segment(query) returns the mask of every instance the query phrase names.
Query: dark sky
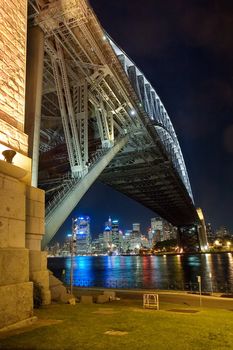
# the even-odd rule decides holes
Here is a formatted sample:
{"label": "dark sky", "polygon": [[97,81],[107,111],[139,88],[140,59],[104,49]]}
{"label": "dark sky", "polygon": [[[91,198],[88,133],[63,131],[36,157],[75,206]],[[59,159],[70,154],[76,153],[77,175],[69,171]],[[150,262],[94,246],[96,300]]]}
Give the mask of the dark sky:
{"label": "dark sky", "polygon": [[[196,206],[202,207],[207,221],[212,223],[214,228],[224,225],[233,232],[233,0],[146,0],[142,1],[132,0],[90,0],[92,5],[102,25],[116,42],[136,64],[140,68],[151,83],[164,103],[177,134],[187,167]],[[144,228],[149,225],[149,219],[155,215],[143,207],[101,184],[96,184],[89,191],[75,210],[75,214],[89,214],[92,218],[92,232],[101,232],[104,220],[110,215],[121,220],[123,228],[130,227],[132,222],[141,222]]]}

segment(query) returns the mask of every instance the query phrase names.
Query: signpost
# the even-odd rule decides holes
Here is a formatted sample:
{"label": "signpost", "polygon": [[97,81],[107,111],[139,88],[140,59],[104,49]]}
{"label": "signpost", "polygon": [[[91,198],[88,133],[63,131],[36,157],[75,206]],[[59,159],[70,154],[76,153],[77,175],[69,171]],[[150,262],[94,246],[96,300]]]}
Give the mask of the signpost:
{"label": "signpost", "polygon": [[210,271],[209,275],[211,287],[211,294],[213,294],[213,285],[212,278],[212,274]]}
{"label": "signpost", "polygon": [[200,302],[200,308],[202,306],[202,302],[201,291],[201,276],[197,276],[198,284],[199,284],[199,288]]}

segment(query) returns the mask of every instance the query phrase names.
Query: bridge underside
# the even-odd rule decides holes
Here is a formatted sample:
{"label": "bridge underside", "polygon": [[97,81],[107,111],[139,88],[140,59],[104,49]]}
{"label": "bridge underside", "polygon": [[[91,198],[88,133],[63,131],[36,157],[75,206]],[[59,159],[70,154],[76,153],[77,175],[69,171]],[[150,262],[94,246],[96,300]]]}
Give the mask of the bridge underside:
{"label": "bridge underside", "polygon": [[[98,174],[100,180],[137,201],[160,215],[175,226],[194,225],[199,223],[183,158],[175,132],[167,112],[159,97],[149,82],[130,59],[112,40],[103,30],[86,0],[45,0],[41,1],[29,0],[29,37],[28,48],[29,54],[27,74],[27,86],[26,121],[28,121],[29,151],[33,161],[34,186],[38,185],[46,191],[46,232],[49,241],[63,222],[60,213],[63,206],[67,203],[70,213],[77,203],[73,199],[72,191],[77,191],[82,184],[92,184]],[[55,226],[48,223],[56,222]]]}
{"label": "bridge underside", "polygon": [[174,175],[174,170],[168,160],[164,160],[156,146],[145,148],[145,146],[138,147],[136,151],[132,149],[129,145],[125,150],[117,154],[111,162],[105,169],[99,178],[101,181],[140,203],[155,212],[175,226],[180,226],[188,224],[194,224],[198,222],[197,214],[191,199],[187,193],[182,190],[182,183]]}

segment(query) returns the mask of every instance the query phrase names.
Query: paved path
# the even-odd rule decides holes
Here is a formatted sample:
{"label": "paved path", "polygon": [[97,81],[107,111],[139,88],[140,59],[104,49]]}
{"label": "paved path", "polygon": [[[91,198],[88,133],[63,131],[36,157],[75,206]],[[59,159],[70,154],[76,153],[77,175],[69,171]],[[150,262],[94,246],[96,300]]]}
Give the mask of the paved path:
{"label": "paved path", "polygon": [[[200,306],[200,296],[196,295],[190,294],[183,292],[157,291],[152,291],[158,294],[159,294],[159,298],[160,302],[172,303],[196,307]],[[211,308],[216,308],[232,310],[233,312],[233,298],[225,298],[221,297],[216,294],[215,296],[202,296],[201,301],[202,307]],[[105,289],[106,290],[116,291],[116,296],[122,299],[138,300],[142,300],[142,295],[145,293],[152,293],[151,290],[133,290]],[[76,295],[97,295],[102,293],[103,289],[99,288],[81,288],[75,287],[74,290]]]}
{"label": "paved path", "polygon": [[[194,307],[200,306],[200,295],[193,295],[185,293],[163,292],[158,292],[160,302],[164,302],[177,304],[181,304],[189,306],[196,306]],[[233,311],[233,298],[226,298],[211,296],[202,296],[201,301],[202,307],[213,308],[229,309]],[[137,292],[137,293],[129,291],[129,292],[122,291],[117,291],[117,295],[121,298],[138,298],[142,299],[142,294],[145,292],[149,293],[151,291]]]}

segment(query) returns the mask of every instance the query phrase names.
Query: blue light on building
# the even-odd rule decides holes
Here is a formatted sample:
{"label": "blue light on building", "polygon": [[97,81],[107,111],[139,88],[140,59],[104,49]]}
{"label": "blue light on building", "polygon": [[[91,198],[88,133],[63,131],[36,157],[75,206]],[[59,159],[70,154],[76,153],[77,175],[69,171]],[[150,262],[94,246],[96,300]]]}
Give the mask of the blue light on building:
{"label": "blue light on building", "polygon": [[90,217],[88,216],[81,216],[77,218],[77,229],[76,233],[77,243],[77,254],[81,254],[81,255],[89,253],[90,247],[91,238],[90,235]]}

